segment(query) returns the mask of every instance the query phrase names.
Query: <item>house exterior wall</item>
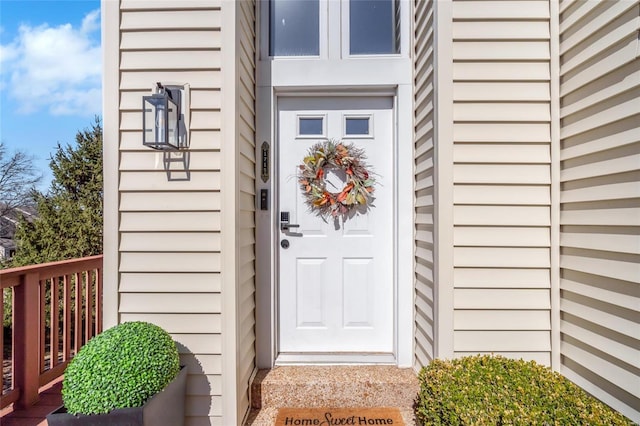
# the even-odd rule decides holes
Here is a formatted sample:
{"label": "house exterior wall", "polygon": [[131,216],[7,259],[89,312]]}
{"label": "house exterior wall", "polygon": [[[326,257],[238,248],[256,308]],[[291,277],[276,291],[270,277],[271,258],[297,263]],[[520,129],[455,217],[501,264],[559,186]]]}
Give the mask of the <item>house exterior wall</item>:
{"label": "house exterior wall", "polygon": [[[118,2],[103,2],[105,67],[105,235],[105,264],[111,265],[105,277],[105,326],[136,320],[150,321],[164,327],[177,342],[182,363],[189,368],[186,408],[186,425],[223,425],[239,423],[248,408],[248,383],[254,367],[253,294],[253,202],[254,174],[253,126],[254,18],[252,4],[210,0],[162,1],[123,0]],[[185,114],[188,121],[189,149],[180,153],[162,153],[142,146],[142,96],[147,95],[158,80],[164,84],[189,84],[190,103]],[[233,53],[235,59],[231,63],[223,61],[226,50]]]}
{"label": "house exterior wall", "polygon": [[[452,124],[452,164],[438,164],[451,169],[453,188],[453,249],[451,265],[453,269],[453,355],[457,357],[475,353],[495,353],[518,358],[532,359],[551,366],[551,236],[552,222],[551,187],[550,6],[548,1],[453,1],[451,8],[452,67],[450,75],[440,74],[439,79],[447,78],[451,80]],[[437,144],[448,144],[448,140],[438,140]]]}
{"label": "house exterior wall", "polygon": [[[454,357],[483,352],[535,360],[550,366],[636,421],[640,421],[638,386],[639,226],[640,68],[638,39],[640,8],[638,1],[590,2],[527,0],[437,2],[413,1],[413,87],[398,85],[401,96],[413,91],[413,201],[413,364],[417,369],[436,357]],[[182,362],[189,366],[187,425],[239,425],[249,406],[248,387],[256,363],[255,236],[256,140],[255,109],[256,5],[254,1],[175,0],[167,1],[124,0],[103,2],[105,69],[104,139],[105,143],[105,327],[129,320],[149,320],[166,328],[179,344]],[[188,175],[181,161],[172,162],[170,176],[165,169],[163,155],[142,146],[141,99],[157,81],[190,84]],[[320,86],[334,84],[335,73],[326,72]],[[384,84],[363,71],[364,84]]]}
{"label": "house exterior wall", "polygon": [[236,236],[238,248],[237,269],[238,343],[237,373],[238,377],[237,398],[237,418],[241,420],[249,409],[249,388],[256,363],[255,300],[255,240],[256,172],[255,137],[256,127],[255,123],[256,93],[255,75],[256,31],[256,9],[254,1],[237,2],[237,35],[236,39],[237,81],[236,101],[238,114],[236,136],[236,153],[238,184],[236,197],[238,226]]}
{"label": "house exterior wall", "polygon": [[640,388],[638,384],[640,369],[640,338],[639,330],[640,282],[640,203],[640,69],[638,32],[640,28],[640,7],[638,1],[623,0],[615,2],[560,2],[561,152],[561,322],[561,372],[577,384],[634,420],[640,421]]}
{"label": "house exterior wall", "polygon": [[[416,365],[424,365],[431,342],[423,330],[432,315],[435,326],[433,352],[437,357],[456,357],[477,353],[496,353],[519,358],[532,359],[546,365],[552,365],[552,312],[554,282],[552,241],[556,222],[553,215],[552,186],[553,167],[551,25],[550,2],[546,1],[415,2],[415,92],[416,198]],[[435,303],[429,304],[429,292],[434,294]],[[429,270],[428,258],[433,258],[434,266]],[[433,180],[434,190],[424,185]]]}
{"label": "house exterior wall", "polygon": [[434,228],[435,128],[435,96],[434,25],[435,21],[433,1],[414,1],[414,39],[413,48],[414,82],[414,225],[415,245],[414,249],[415,263],[415,285],[414,366],[419,367],[427,365],[435,356],[434,318],[435,313],[434,286],[434,257],[435,251]]}

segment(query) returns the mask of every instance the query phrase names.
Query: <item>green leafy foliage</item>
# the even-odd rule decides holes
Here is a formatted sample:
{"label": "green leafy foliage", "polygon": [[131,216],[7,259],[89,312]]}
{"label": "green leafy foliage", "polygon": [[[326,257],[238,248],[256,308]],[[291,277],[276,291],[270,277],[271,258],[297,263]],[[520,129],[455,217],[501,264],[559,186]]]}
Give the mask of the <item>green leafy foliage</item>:
{"label": "green leafy foliage", "polygon": [[175,343],[167,332],[154,324],[139,321],[123,323],[107,330],[90,340],[71,361],[65,371],[62,393],[64,405],[68,412],[74,414],[103,414],[116,409],[142,406],[149,398],[166,387],[177,375],[180,369],[178,351]]}
{"label": "green leafy foliage", "polygon": [[435,360],[419,373],[421,388],[416,400],[416,416],[425,425],[541,425],[633,425],[630,421],[604,404],[587,394],[580,388],[561,375],[532,361],[514,360],[499,356],[479,355],[453,360]]}
{"label": "green leafy foliage", "polygon": [[77,133],[75,146],[63,146],[59,144],[50,162],[53,179],[48,194],[34,193],[33,197],[37,207],[37,219],[31,222],[22,220],[16,232],[17,251],[11,266],[20,266],[102,254],[103,202],[102,128],[98,117],[91,128]]}

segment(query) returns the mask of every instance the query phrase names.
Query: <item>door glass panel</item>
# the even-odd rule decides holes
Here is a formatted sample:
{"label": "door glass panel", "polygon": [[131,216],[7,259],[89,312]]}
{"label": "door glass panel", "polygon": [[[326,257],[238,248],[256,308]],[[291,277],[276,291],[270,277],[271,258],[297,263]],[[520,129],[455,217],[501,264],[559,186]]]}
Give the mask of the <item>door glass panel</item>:
{"label": "door glass panel", "polygon": [[369,117],[347,117],[345,120],[345,135],[370,135],[369,122]]}
{"label": "door glass panel", "polygon": [[398,15],[400,3],[396,0],[350,0],[349,13],[350,54],[354,55],[367,54],[393,54],[398,53],[399,43],[398,44],[399,24]]}
{"label": "door glass panel", "polygon": [[319,0],[270,0],[270,56],[319,56]]}
{"label": "door glass panel", "polygon": [[323,117],[299,117],[299,130],[298,134],[302,136],[302,135],[306,135],[321,136],[324,134],[323,127]]}

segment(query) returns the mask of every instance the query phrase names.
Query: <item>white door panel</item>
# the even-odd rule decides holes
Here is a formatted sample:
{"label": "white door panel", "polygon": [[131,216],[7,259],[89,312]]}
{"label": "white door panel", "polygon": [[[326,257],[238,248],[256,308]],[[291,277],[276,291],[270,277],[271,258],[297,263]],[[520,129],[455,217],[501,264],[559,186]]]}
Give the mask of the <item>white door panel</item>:
{"label": "white door panel", "polygon": [[[288,248],[279,247],[279,353],[392,353],[394,332],[393,236],[393,102],[391,98],[363,97],[304,98],[284,97],[278,101],[279,212],[290,212],[290,223],[300,225],[289,232],[279,231],[279,240],[289,240]],[[377,184],[372,208],[367,213],[344,220],[323,220],[307,207],[297,179],[298,167],[312,145],[327,139],[343,140],[365,150],[367,162],[376,175]],[[336,193],[344,184],[339,173],[329,174],[327,181],[336,185]],[[367,121],[344,123],[348,117]],[[362,135],[345,135],[345,130],[354,130]]]}

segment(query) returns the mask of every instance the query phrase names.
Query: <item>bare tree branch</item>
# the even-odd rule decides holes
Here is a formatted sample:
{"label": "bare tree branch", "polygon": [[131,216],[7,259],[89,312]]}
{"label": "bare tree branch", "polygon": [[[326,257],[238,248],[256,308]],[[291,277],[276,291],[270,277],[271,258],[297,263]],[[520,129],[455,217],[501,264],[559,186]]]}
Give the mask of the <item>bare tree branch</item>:
{"label": "bare tree branch", "polygon": [[42,176],[36,169],[34,162],[34,157],[21,151],[16,151],[12,154],[8,153],[4,142],[0,142],[0,216],[4,216],[19,207],[23,207],[33,203],[32,193],[35,189],[35,185],[40,182]]}

